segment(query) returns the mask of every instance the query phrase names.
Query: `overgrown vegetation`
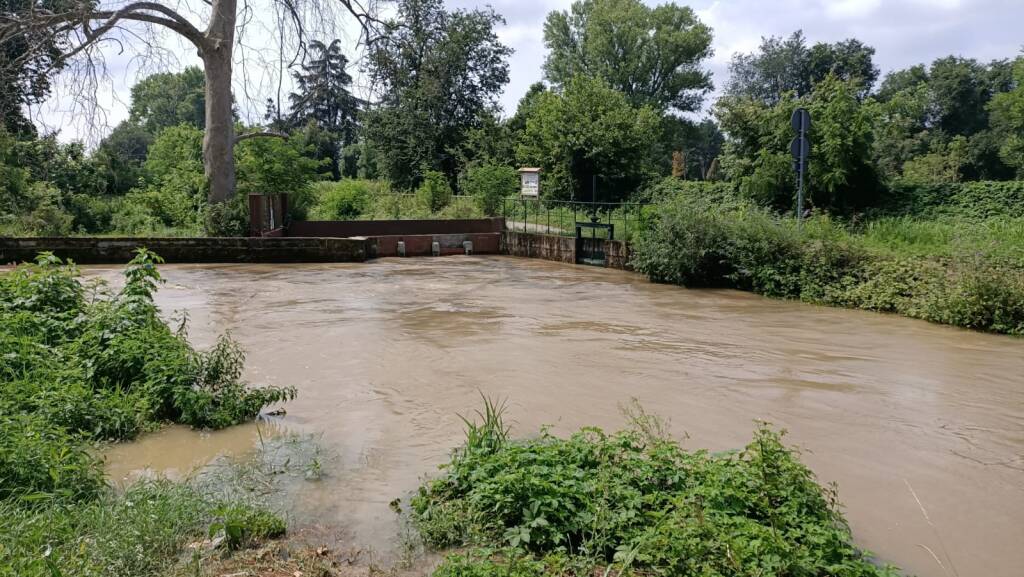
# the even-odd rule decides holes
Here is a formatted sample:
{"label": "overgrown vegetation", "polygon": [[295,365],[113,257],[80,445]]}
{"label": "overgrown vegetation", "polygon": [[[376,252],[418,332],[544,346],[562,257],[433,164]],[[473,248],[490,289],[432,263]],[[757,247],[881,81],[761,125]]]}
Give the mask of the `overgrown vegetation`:
{"label": "overgrown vegetation", "polygon": [[161,258],[141,248],[124,271],[124,286],[116,292],[97,282],[82,283],[74,266],[44,252],[34,264],[24,264],[0,277],[0,452],[0,513],[6,518],[0,533],[0,575],[153,575],[174,559],[184,542],[208,532],[221,533],[231,546],[283,532],[282,522],[271,513],[244,503],[222,501],[191,487],[160,483],[144,484],[117,496],[106,486],[93,443],[128,439],[168,421],[204,428],[222,428],[253,418],[267,405],[293,398],[293,388],[247,387],[241,378],[244,354],[226,335],[208,352],[195,351],[186,339],[184,322],[175,332],[160,319],[153,297],[162,279],[157,269]]}
{"label": "overgrown vegetation", "polygon": [[[736,197],[693,194],[683,189],[657,205],[634,246],[633,266],[654,280],[692,286],[723,286],[749,290],[770,296],[799,299],[810,302],[890,312],[942,323],[1008,334],[1024,334],[1024,219],[1008,215],[976,220],[962,214],[935,221],[911,217],[892,217],[848,225],[824,215],[809,218],[803,225]],[[962,210],[973,213],[979,204],[967,203]],[[1002,212],[1009,215],[1016,209],[1011,202]],[[955,211],[954,205],[945,204],[943,211]]]}
{"label": "overgrown vegetation", "polygon": [[666,434],[664,425],[656,418],[633,409],[633,427],[613,434],[589,427],[565,439],[544,432],[530,440],[511,440],[502,419],[502,406],[488,402],[479,422],[467,422],[467,439],[443,468],[442,476],[423,485],[412,501],[412,521],[428,545],[437,548],[460,547],[435,571],[434,576],[512,575],[517,577],[563,575],[752,575],[865,576],[898,575],[894,568],[877,566],[855,546],[840,510],[835,487],[821,487],[799,459],[799,452],[783,443],[783,434],[762,423],[745,449],[713,454],[703,450],[686,451]]}

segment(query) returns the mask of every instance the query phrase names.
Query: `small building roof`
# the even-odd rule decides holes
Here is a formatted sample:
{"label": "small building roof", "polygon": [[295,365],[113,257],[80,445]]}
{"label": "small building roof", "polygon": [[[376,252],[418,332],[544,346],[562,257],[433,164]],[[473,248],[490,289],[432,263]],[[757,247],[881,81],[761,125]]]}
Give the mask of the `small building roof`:
{"label": "small building roof", "polygon": [[532,167],[523,167],[518,169],[518,172],[522,173],[525,172],[540,172],[542,168]]}

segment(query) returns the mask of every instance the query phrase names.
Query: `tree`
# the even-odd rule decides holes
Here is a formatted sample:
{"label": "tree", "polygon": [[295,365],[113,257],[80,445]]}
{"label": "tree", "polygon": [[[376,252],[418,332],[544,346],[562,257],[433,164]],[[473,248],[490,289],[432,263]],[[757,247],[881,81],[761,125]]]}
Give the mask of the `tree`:
{"label": "tree", "polygon": [[[63,63],[60,57],[62,46],[60,40],[38,32],[31,32],[16,36],[0,42],[0,123],[10,134],[33,137],[36,133],[34,125],[24,114],[23,107],[42,101],[50,92],[50,72],[61,67]],[[60,1],[0,0],[0,15],[15,15],[23,17],[35,10],[59,10]]]}
{"label": "tree", "polygon": [[1015,169],[1019,179],[1024,179],[1024,56],[1017,59],[1014,65],[1014,77],[1016,85],[1012,90],[995,95],[988,105],[993,132],[997,134],[1002,142],[999,152],[1001,159],[1009,166]]}
{"label": "tree", "polygon": [[602,78],[612,88],[625,94],[633,106],[649,105],[660,110],[692,111],[697,109],[712,86],[709,72],[701,67],[702,61],[711,56],[711,30],[698,19],[691,8],[670,3],[650,8],[638,0],[577,0],[567,12],[555,11],[548,15],[544,28],[545,43],[549,50],[544,69],[547,79],[557,86],[564,86],[578,74]]}
{"label": "tree", "polygon": [[539,95],[534,111],[527,121],[525,132],[516,152],[521,164],[542,167],[543,193],[546,198],[588,200],[611,202],[624,200],[657,172],[652,153],[658,133],[659,114],[649,106],[634,107],[622,93],[614,90],[602,79],[580,76],[568,82],[561,92],[546,92]]}
{"label": "tree", "polygon": [[288,95],[291,105],[290,122],[292,126],[302,126],[308,134],[307,138],[314,146],[316,157],[329,159],[330,171],[335,181],[341,177],[340,155],[342,149],[354,141],[357,124],[356,120],[359,109],[359,101],[349,91],[352,79],[346,70],[349,61],[341,52],[340,40],[334,39],[329,46],[315,40],[310,46],[311,58],[302,65],[302,71],[292,72],[297,85],[297,91]]}
{"label": "tree", "polygon": [[359,101],[348,91],[353,80],[346,70],[348,63],[347,57],[341,53],[340,40],[335,39],[328,46],[317,40],[311,43],[310,52],[314,56],[303,64],[300,71],[292,72],[297,85],[297,91],[288,95],[291,105],[291,118],[293,125],[301,126],[311,121],[317,122],[323,129],[338,135],[341,139],[343,147],[353,141],[359,107]]}
{"label": "tree", "polygon": [[[22,60],[44,53],[48,46],[57,46],[59,54],[52,63],[64,62],[72,58],[86,58],[92,65],[84,68],[95,70],[93,59],[101,57],[96,46],[107,39],[138,46],[142,51],[154,45],[154,29],[163,28],[192,44],[203,62],[205,111],[204,115],[205,129],[203,145],[204,170],[209,184],[209,199],[212,205],[223,203],[234,197],[236,180],[233,150],[236,143],[251,135],[235,136],[232,91],[232,69],[236,28],[245,25],[238,18],[238,0],[209,0],[207,9],[142,0],[125,3],[90,0],[66,0],[54,10],[27,10],[0,14],[0,45],[6,49],[13,42],[27,42],[30,49]],[[284,14],[277,27],[294,25],[294,36],[302,40],[307,24],[312,24],[303,16],[309,12],[285,0],[278,0]],[[357,18],[365,34],[369,35],[377,20],[355,0],[338,0],[340,5]],[[201,29],[184,14],[207,14],[207,21]],[[211,205],[210,214],[216,219],[218,211]],[[321,4],[316,14],[323,16],[325,5]],[[216,229],[216,222],[211,222],[209,227]],[[35,39],[46,40],[34,43]]]}
{"label": "tree", "polygon": [[795,197],[795,175],[792,169],[788,144],[793,136],[790,120],[793,110],[799,106],[807,107],[812,117],[810,166],[806,184],[808,201],[815,208],[847,213],[871,205],[877,192],[877,178],[872,162],[872,118],[869,107],[858,99],[860,84],[855,80],[842,80],[829,75],[807,96],[796,99],[790,91],[776,104],[770,105],[750,97],[725,96],[715,105],[715,114],[723,130],[729,137],[725,147],[723,166],[731,178],[739,182],[740,190],[753,199],[781,210],[791,210]]}
{"label": "tree", "polygon": [[498,216],[501,211],[503,200],[508,196],[514,194],[518,187],[519,178],[515,170],[508,166],[497,164],[485,163],[469,167],[460,184],[463,193],[473,197],[484,214],[488,216]]}
{"label": "tree", "polygon": [[144,78],[134,85],[131,90],[131,106],[129,112],[129,119],[142,127],[155,137],[163,128],[187,124],[201,130],[205,128],[205,84],[203,72],[197,67],[189,67],[179,73],[157,73]]}
{"label": "tree", "polygon": [[496,95],[508,81],[508,57],[512,50],[499,42],[493,27],[505,21],[492,10],[445,11],[441,0],[401,0],[398,5],[398,17],[386,24],[382,35],[369,51],[368,70],[380,96],[380,104],[370,111],[366,120],[366,139],[379,153],[378,162],[384,175],[400,188],[413,188],[421,181],[423,167],[444,172],[452,183],[460,170],[458,152],[465,140],[467,131],[478,126],[486,113],[495,109]]}
{"label": "tree", "polygon": [[[883,81],[877,95],[877,130],[879,138],[876,151],[881,172],[888,178],[900,177],[905,164],[919,156],[929,156],[911,167],[916,180],[939,177],[922,177],[922,174],[953,174],[950,169],[939,169],[954,162],[956,177],[965,180],[1012,178],[1013,170],[1000,152],[1006,141],[1012,134],[996,129],[990,114],[993,109],[990,104],[998,95],[1014,90],[1013,63],[1007,60],[998,60],[985,65],[971,59],[951,56],[937,59],[928,67],[921,65],[890,73]],[[952,140],[965,139],[952,148]]]}
{"label": "tree", "polygon": [[849,39],[832,44],[820,42],[808,48],[803,32],[799,30],[787,38],[777,37],[762,38],[761,45],[756,53],[734,55],[729,65],[730,79],[726,87],[726,94],[733,96],[744,96],[772,105],[778,103],[786,92],[792,92],[798,98],[811,93],[816,85],[830,75],[844,81],[852,81],[857,88],[856,93],[859,99],[865,99],[880,73],[873,63],[874,49],[855,39]]}

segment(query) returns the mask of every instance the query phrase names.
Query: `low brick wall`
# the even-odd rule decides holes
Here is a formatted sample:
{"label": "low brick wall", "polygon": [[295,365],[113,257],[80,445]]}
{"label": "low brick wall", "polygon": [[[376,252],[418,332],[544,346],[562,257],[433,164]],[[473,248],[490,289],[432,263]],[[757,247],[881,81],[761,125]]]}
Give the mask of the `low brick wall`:
{"label": "low brick wall", "polygon": [[502,233],[501,252],[508,255],[570,263],[577,263],[577,250],[584,254],[591,252],[589,244],[594,242],[601,243],[601,248],[605,255],[606,267],[625,270],[632,270],[629,264],[630,253],[628,244],[623,241],[584,238],[579,241],[583,246],[577,246],[577,239],[571,237],[510,231],[506,231]]}
{"label": "low brick wall", "polygon": [[440,246],[441,255],[464,254],[464,242],[469,241],[473,243],[473,253],[478,254],[499,254],[501,233],[480,233],[476,234],[411,235],[392,235],[371,237],[367,240],[372,244],[368,256],[375,257],[398,256],[398,242],[403,241],[405,245],[405,252],[407,256],[428,256],[432,254],[432,243],[436,241]]}
{"label": "low brick wall", "polygon": [[287,262],[362,262],[368,258],[371,240],[360,238],[226,237],[222,238],[155,238],[55,237],[33,238],[0,238],[0,264],[33,260],[39,252],[50,251],[62,258],[69,258],[80,264],[123,264],[131,259],[136,248],[145,247],[172,263]]}

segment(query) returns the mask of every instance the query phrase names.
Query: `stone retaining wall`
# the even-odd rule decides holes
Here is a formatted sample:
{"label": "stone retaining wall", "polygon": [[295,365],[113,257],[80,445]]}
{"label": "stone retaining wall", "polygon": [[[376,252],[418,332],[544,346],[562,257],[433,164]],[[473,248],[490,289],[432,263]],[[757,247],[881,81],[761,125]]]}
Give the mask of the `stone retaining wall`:
{"label": "stone retaining wall", "polygon": [[363,262],[369,257],[370,239],[360,238],[301,238],[281,237],[165,238],[77,237],[41,237],[37,238],[0,238],[0,264],[34,260],[38,252],[49,251],[62,258],[69,258],[80,264],[123,264],[132,259],[135,248],[144,247],[163,257],[168,263],[297,262]]}
{"label": "stone retaining wall", "polygon": [[512,231],[502,232],[501,252],[508,255],[570,263],[577,263],[577,252],[590,253],[590,243],[601,243],[601,249],[605,253],[606,267],[627,270],[632,270],[628,263],[630,255],[628,244],[622,241],[612,241],[601,239],[594,240],[587,238],[579,239],[585,246],[577,246],[577,239],[571,237]]}

